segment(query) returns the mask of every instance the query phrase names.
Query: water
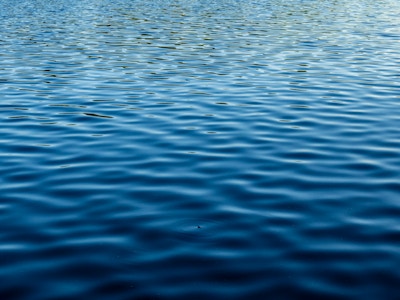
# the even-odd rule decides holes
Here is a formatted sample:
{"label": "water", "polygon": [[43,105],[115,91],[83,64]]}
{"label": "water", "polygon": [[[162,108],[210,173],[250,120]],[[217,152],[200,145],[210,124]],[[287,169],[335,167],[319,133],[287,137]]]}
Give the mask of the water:
{"label": "water", "polygon": [[228,0],[70,0],[0,0],[0,200],[0,299],[56,299],[400,299],[400,75],[400,2],[393,0],[321,0],[256,0],[250,1]]}

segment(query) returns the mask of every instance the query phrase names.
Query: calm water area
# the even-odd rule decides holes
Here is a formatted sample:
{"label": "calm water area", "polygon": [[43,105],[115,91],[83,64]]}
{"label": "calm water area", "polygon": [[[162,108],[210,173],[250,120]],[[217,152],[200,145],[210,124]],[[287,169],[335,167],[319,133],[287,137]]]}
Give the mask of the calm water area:
{"label": "calm water area", "polygon": [[363,299],[400,300],[400,2],[396,0],[113,0],[0,0],[0,299],[13,300],[248,299]]}

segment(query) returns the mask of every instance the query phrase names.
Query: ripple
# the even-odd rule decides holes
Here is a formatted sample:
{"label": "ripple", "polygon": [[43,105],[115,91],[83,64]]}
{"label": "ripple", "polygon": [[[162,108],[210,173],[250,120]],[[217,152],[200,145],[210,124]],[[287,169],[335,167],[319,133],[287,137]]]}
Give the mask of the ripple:
{"label": "ripple", "polygon": [[102,118],[113,118],[112,116],[102,115],[94,113],[84,113],[84,115],[93,117]]}
{"label": "ripple", "polygon": [[397,299],[400,276],[395,266],[400,259],[398,251],[399,225],[400,132],[398,67],[400,54],[398,43],[400,4],[393,0],[372,1],[232,0],[116,0],[26,1],[0,0],[2,27],[0,34],[0,169],[1,175],[0,228],[0,298],[24,300],[68,299],[371,299]]}

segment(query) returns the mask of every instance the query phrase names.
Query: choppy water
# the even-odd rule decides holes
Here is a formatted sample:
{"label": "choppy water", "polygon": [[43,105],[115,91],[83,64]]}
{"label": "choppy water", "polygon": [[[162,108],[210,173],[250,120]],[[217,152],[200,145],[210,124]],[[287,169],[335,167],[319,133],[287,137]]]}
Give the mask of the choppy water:
{"label": "choppy water", "polygon": [[314,0],[241,0],[34,0],[26,1],[0,0],[0,293],[1,299],[315,299],[400,299],[400,2],[395,0]]}

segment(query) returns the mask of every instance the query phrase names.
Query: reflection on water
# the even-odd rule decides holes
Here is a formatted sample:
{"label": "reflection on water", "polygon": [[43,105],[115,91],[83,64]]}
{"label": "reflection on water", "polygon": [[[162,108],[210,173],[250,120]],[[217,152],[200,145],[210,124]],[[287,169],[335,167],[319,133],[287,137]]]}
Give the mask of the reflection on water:
{"label": "reflection on water", "polygon": [[0,222],[1,299],[307,299],[396,299],[400,280],[399,265],[400,126],[399,107],[400,5],[397,1],[217,0],[27,1],[1,0],[0,60],[0,169],[1,173]]}

